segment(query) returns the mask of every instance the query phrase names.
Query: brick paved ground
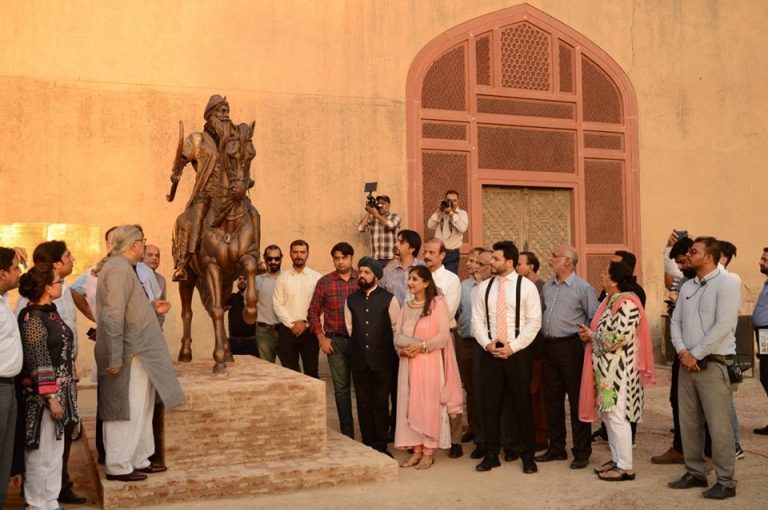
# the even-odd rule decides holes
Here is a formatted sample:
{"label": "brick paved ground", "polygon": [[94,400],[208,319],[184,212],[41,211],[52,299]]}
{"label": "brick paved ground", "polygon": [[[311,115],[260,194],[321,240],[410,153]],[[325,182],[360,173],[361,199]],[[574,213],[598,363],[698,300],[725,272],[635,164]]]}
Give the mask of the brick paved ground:
{"label": "brick paved ground", "polygon": [[[650,457],[666,450],[671,443],[671,412],[668,402],[668,370],[660,369],[659,386],[647,390],[645,419],[639,428],[635,460],[637,479],[633,482],[609,484],[596,479],[590,470],[610,457],[607,446],[596,445],[589,470],[572,471],[564,461],[541,465],[538,475],[523,475],[519,461],[486,473],[474,472],[475,461],[468,458],[469,445],[465,445],[465,457],[454,460],[441,451],[432,469],[425,472],[401,468],[399,482],[324,489],[249,499],[219,500],[215,510],[254,509],[287,510],[300,509],[337,510],[349,508],[368,508],[377,510],[507,508],[557,509],[561,508],[590,509],[615,507],[625,509],[667,508],[704,510],[710,508],[730,508],[751,509],[766,508],[768,500],[768,484],[765,477],[768,470],[768,437],[754,435],[751,429],[768,424],[768,401],[757,379],[747,379],[735,396],[741,422],[742,446],[746,452],[746,458],[737,462],[737,498],[726,502],[715,502],[703,499],[698,490],[676,491],[666,488],[666,482],[683,474],[683,466],[653,466]],[[85,452],[82,444],[76,444],[71,463],[78,490],[89,497],[89,505],[64,505],[65,509],[95,508],[96,487],[89,483],[88,469],[76,467],[85,463]],[[327,366],[321,353],[321,377],[327,381],[328,426],[339,429]],[[211,509],[211,502],[168,504],[160,500],[145,509]],[[94,414],[93,391],[87,389],[82,395],[83,414]],[[14,496],[6,507],[11,510],[23,509],[22,499]],[[403,458],[405,453],[395,452],[396,457]]]}

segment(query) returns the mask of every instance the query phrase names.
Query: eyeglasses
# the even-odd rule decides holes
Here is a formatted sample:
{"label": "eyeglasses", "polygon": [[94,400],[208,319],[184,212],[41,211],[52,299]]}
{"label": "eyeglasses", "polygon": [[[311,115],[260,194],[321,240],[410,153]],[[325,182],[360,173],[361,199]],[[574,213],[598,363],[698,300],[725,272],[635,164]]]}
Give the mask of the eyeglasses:
{"label": "eyeglasses", "polygon": [[50,286],[56,285],[58,284],[63,286],[63,285],[65,282],[65,280],[61,279],[62,280],[58,280],[51,283]]}
{"label": "eyeglasses", "polygon": [[273,261],[278,262],[283,258],[281,256],[277,257],[271,257],[267,256],[269,257],[265,257],[265,261],[269,262]]}

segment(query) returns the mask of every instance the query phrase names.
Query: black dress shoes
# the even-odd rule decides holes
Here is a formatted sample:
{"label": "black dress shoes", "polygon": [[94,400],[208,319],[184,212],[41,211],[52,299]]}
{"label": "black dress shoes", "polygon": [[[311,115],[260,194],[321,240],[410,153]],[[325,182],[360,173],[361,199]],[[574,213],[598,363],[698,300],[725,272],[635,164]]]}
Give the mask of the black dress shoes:
{"label": "black dress shoes", "polygon": [[450,450],[449,454],[449,458],[459,458],[463,456],[463,448],[461,444],[455,443],[457,444],[452,444]]}
{"label": "black dress shoes", "polygon": [[87,498],[78,495],[70,488],[64,488],[60,493],[57,499],[61,503],[76,504],[81,505],[87,503]]}
{"label": "black dress shoes", "polygon": [[735,487],[727,487],[717,482],[714,486],[707,490],[702,493],[703,497],[711,499],[723,500],[728,498],[735,497],[736,493]]}
{"label": "black dress shoes", "polygon": [[753,433],[759,435],[768,435],[768,425],[766,426],[761,428],[757,428],[753,429]]}
{"label": "black dress shoes", "polygon": [[510,449],[504,449],[504,459],[506,462],[510,462],[515,461],[520,457],[520,453],[518,451]]}
{"label": "black dress shoes", "polygon": [[706,479],[698,478],[690,473],[686,472],[680,479],[673,482],[669,482],[667,487],[674,489],[685,489],[697,487],[707,487],[708,483]]}
{"label": "black dress shoes", "polygon": [[112,481],[133,482],[146,480],[148,475],[134,471],[128,474],[116,475],[106,474],[106,479]]}
{"label": "black dress shoes", "polygon": [[531,474],[539,472],[536,464],[535,461],[531,460],[527,461],[523,459],[523,472],[526,474]]}
{"label": "black dress shoes", "polygon": [[165,465],[150,465],[146,467],[136,470],[137,472],[147,474],[154,474],[164,472],[168,469]]}
{"label": "black dress shoes", "polygon": [[570,465],[571,470],[572,469],[582,469],[587,467],[589,463],[589,459],[585,459],[574,459]]}
{"label": "black dress shoes", "polygon": [[562,461],[567,460],[567,454],[563,453],[561,454],[557,454],[551,453],[548,449],[548,451],[541,455],[535,456],[535,461],[538,462]]}
{"label": "black dress shoes", "polygon": [[476,465],[476,470],[481,472],[488,471],[496,467],[500,467],[500,463],[498,455],[494,454],[487,454],[484,458],[482,462]]}
{"label": "black dress shoes", "polygon": [[478,446],[471,452],[470,457],[473,459],[480,459],[484,458],[486,454],[486,450],[483,448],[479,446]]}

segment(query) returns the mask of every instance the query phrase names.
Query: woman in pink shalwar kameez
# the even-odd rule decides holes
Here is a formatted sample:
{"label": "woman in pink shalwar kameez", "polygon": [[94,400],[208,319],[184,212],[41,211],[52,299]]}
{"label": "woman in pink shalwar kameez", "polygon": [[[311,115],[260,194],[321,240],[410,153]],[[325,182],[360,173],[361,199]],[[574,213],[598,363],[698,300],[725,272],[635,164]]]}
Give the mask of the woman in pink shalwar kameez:
{"label": "woman in pink shalwar kameez", "polygon": [[449,448],[451,444],[449,417],[463,413],[463,398],[459,372],[450,332],[447,308],[442,297],[438,295],[431,273],[425,266],[417,266],[410,270],[408,283],[409,291],[415,297],[403,305],[396,332],[422,341],[397,350],[400,360],[397,393],[398,402],[395,441],[395,447],[402,449],[414,449],[411,457],[402,463],[401,467],[414,467],[427,470],[434,462],[433,454],[436,448]]}

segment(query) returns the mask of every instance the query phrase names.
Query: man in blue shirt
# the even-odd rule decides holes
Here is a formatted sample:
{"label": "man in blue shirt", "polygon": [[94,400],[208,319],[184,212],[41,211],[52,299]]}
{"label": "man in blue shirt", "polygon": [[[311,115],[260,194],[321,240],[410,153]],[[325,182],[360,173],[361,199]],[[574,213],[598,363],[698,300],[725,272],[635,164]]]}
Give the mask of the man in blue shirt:
{"label": "man in blue shirt", "polygon": [[681,368],[678,381],[678,393],[681,434],[686,472],[680,479],[668,484],[669,488],[682,489],[707,486],[707,465],[704,453],[704,432],[702,424],[706,420],[712,440],[712,459],[717,476],[717,483],[702,494],[707,498],[722,500],[736,495],[734,434],[731,424],[732,388],[726,367],[734,361],[736,349],[735,334],[740,303],[740,290],[738,282],[717,266],[721,253],[719,242],[711,237],[697,237],[688,252],[687,258],[689,267],[696,272],[696,277],[682,285],[671,321],[671,341],[677,352]]}
{"label": "man in blue shirt", "polygon": [[[756,303],[752,318],[752,322],[756,332],[756,337],[758,341],[758,355],[760,362],[760,380],[764,389],[768,394],[768,354],[764,353],[760,353],[759,334],[761,329],[768,329],[768,280],[766,280]],[[768,246],[763,251],[760,261],[760,272],[768,277]],[[753,429],[753,433],[761,435],[768,435],[768,424],[765,427]]]}

